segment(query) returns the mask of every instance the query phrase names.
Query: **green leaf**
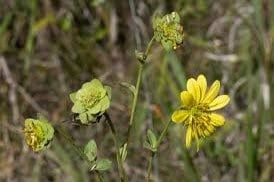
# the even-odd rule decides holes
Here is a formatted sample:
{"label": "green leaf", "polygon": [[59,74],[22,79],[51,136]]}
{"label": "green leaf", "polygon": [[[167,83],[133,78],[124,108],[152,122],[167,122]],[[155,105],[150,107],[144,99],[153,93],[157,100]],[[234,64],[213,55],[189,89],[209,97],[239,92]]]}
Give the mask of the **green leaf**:
{"label": "green leaf", "polygon": [[99,100],[101,101],[97,104],[100,105],[100,111],[104,111],[103,112],[108,109],[110,105],[110,101],[107,95],[101,100]]}
{"label": "green leaf", "polygon": [[126,88],[130,91],[132,92],[133,96],[136,94],[136,89],[134,85],[133,87],[133,85],[126,82],[121,82],[120,85]]}
{"label": "green leaf", "polygon": [[169,40],[164,39],[160,41],[162,42],[161,43],[165,50],[168,51],[172,50],[173,46],[172,42]]}
{"label": "green leaf", "polygon": [[157,139],[155,135],[152,130],[148,129],[147,133],[147,137],[150,144],[152,148],[155,148],[157,144]]}
{"label": "green leaf", "polygon": [[125,160],[127,156],[127,143],[125,143],[119,150],[119,151],[122,161],[126,161]]}
{"label": "green leaf", "polygon": [[144,149],[145,148],[152,151],[152,152],[156,152],[157,150],[157,149],[152,147],[150,143],[147,141],[145,141],[143,147],[144,145]]}
{"label": "green leaf", "polygon": [[95,169],[95,170],[99,170],[104,171],[110,169],[112,165],[112,162],[108,159],[101,159],[96,162],[97,163]]}
{"label": "green leaf", "polygon": [[91,162],[95,160],[97,155],[97,147],[96,143],[93,139],[91,140],[85,145],[84,149],[84,153]]}
{"label": "green leaf", "polygon": [[147,139],[144,143],[144,147],[154,152],[158,151],[157,150],[157,138],[155,134],[154,134],[152,130],[149,129],[147,132]]}
{"label": "green leaf", "polygon": [[170,18],[172,18],[173,22],[178,23],[180,23],[180,17],[178,13],[177,12],[173,12],[170,14]]}
{"label": "green leaf", "polygon": [[84,107],[78,102],[74,103],[74,104],[71,110],[73,113],[81,113],[85,111]]}
{"label": "green leaf", "polygon": [[104,87],[100,81],[101,80],[95,79],[94,79],[89,82],[87,82],[83,84],[81,90],[83,89],[88,91],[99,92],[103,97],[106,93],[106,91]]}
{"label": "green leaf", "polygon": [[98,103],[88,110],[89,115],[90,114],[94,114],[94,115],[100,112],[101,111],[101,107],[102,107],[100,103],[101,102]]}
{"label": "green leaf", "polygon": [[92,87],[97,88],[104,88],[100,80],[96,79],[91,80],[90,82],[92,86]]}
{"label": "green leaf", "polygon": [[105,90],[107,91],[107,95],[109,99],[110,100],[111,100],[111,96],[112,96],[111,90],[112,90],[110,86],[104,86]]}
{"label": "green leaf", "polygon": [[76,92],[72,93],[69,95],[71,101],[74,103],[76,102]]}
{"label": "green leaf", "polygon": [[79,114],[78,118],[81,122],[83,124],[88,124],[89,122],[90,120],[91,122],[94,118],[94,116],[93,115],[88,113],[89,112],[86,112]]}
{"label": "green leaf", "polygon": [[92,6],[96,7],[100,5],[106,1],[104,0],[92,0],[91,3]]}

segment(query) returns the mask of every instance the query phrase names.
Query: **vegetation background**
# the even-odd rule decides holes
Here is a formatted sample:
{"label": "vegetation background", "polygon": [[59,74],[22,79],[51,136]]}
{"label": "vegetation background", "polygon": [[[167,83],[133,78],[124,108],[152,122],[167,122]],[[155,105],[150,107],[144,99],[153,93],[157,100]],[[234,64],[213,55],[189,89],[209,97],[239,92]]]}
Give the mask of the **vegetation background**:
{"label": "vegetation background", "polygon": [[[51,0],[0,0],[0,154],[0,181],[82,181],[95,181],[95,175],[87,171],[87,167],[68,144],[60,137],[56,138],[50,149],[38,154],[31,152],[25,144],[22,137],[22,127],[25,117],[35,117],[37,113],[42,113],[54,122],[61,122],[70,115],[71,103],[67,95],[78,88],[81,84],[94,78],[99,78],[113,88],[113,99],[110,112],[122,140],[125,136],[130,112],[131,94],[118,83],[124,81],[135,83],[137,62],[134,56],[134,49],[144,49],[152,34],[151,18],[155,12],[164,14],[176,11],[180,14],[186,37],[183,45],[174,52],[167,52],[158,44],[154,44],[150,57],[151,64],[146,65],[134,129],[134,143],[130,146],[125,166],[130,181],[144,181],[145,171],[149,152],[142,147],[148,127],[160,132],[179,102],[179,92],[185,88],[186,78],[195,77],[201,73],[205,74],[211,83],[218,78],[222,83],[222,92],[229,93],[231,100],[230,105],[223,111],[227,119],[225,126],[218,129],[216,133],[202,144],[199,152],[185,149],[183,127],[179,125],[172,125],[153,163],[152,180],[157,181],[228,181],[272,181],[274,176],[274,116],[273,112],[274,98],[274,0],[180,0],[175,1],[163,0]],[[96,140],[100,151],[99,156],[115,158],[115,151],[110,132],[104,123],[96,124],[85,127],[64,123],[79,145],[83,144],[92,138]],[[112,169],[104,174],[106,181],[119,181],[115,164]]]}

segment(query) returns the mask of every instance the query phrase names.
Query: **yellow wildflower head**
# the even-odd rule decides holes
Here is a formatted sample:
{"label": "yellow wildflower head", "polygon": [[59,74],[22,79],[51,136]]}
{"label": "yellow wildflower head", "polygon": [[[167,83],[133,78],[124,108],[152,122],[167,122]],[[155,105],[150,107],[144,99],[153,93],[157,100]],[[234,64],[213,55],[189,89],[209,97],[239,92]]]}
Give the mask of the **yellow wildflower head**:
{"label": "yellow wildflower head", "polygon": [[37,152],[47,147],[50,143],[53,138],[54,134],[54,130],[52,126],[46,119],[42,118],[36,119],[29,118],[25,120],[24,129],[23,129],[25,140],[27,144],[33,151]]}
{"label": "yellow wildflower head", "polygon": [[166,50],[175,49],[182,43],[184,36],[183,32],[183,28],[180,24],[180,17],[178,13],[174,12],[171,13],[166,15],[162,17],[156,16],[158,17],[154,17],[153,22],[154,36],[156,40],[157,41],[161,43],[162,45]]}
{"label": "yellow wildflower head", "polygon": [[197,150],[199,147],[199,139],[208,136],[213,133],[216,127],[224,125],[225,119],[221,114],[215,113],[215,111],[222,108],[228,104],[230,99],[228,95],[223,95],[217,96],[220,88],[220,82],[217,80],[211,85],[209,89],[207,87],[207,81],[204,75],[199,75],[197,79],[191,78],[187,81],[187,91],[182,91],[180,95],[181,99],[181,105],[172,115],[172,121],[176,123],[182,123],[186,128],[186,146],[190,147],[192,139],[196,139],[197,145]]}

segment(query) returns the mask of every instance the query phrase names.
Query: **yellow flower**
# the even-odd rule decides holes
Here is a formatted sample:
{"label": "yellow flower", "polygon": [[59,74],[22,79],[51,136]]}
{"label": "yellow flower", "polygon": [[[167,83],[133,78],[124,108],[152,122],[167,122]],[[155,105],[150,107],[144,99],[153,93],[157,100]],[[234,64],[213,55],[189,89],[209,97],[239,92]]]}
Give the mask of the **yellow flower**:
{"label": "yellow flower", "polygon": [[217,80],[213,83],[209,89],[207,89],[207,81],[204,75],[199,75],[197,79],[191,78],[187,81],[187,90],[180,93],[181,102],[181,106],[172,114],[172,121],[176,123],[182,123],[186,128],[186,147],[189,148],[191,144],[193,137],[196,141],[197,145],[197,151],[199,148],[199,139],[208,136],[213,133],[216,127],[224,125],[225,119],[221,114],[215,113],[215,111],[224,107],[228,104],[230,99],[228,95],[223,95],[217,96],[220,88],[220,82]]}

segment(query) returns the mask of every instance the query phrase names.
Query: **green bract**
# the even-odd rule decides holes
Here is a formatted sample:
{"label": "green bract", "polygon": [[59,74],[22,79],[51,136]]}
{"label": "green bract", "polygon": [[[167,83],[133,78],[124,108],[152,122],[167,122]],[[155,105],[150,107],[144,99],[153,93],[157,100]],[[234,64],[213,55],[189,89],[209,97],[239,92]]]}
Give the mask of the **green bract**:
{"label": "green bract", "polygon": [[79,114],[78,118],[83,124],[87,124],[92,121],[97,117],[101,115],[108,109],[110,105],[111,93],[111,88],[107,86],[103,86],[101,82],[97,79],[93,79],[92,81],[84,83],[81,88],[77,91],[73,93],[70,94],[70,98],[71,100],[74,104],[72,108],[72,112],[75,113]]}
{"label": "green bract", "polygon": [[50,143],[53,138],[54,134],[54,129],[52,126],[46,119],[42,118],[36,119],[29,118],[25,120],[24,129],[23,128],[25,140],[28,146],[30,146],[31,149],[36,152],[41,150],[47,147]]}
{"label": "green bract", "polygon": [[175,12],[170,13],[172,14],[168,14],[162,17],[154,17],[153,22],[154,36],[156,40],[162,44],[162,45],[166,50],[175,49],[182,43],[184,37],[183,32],[183,28],[180,24],[180,16]]}

